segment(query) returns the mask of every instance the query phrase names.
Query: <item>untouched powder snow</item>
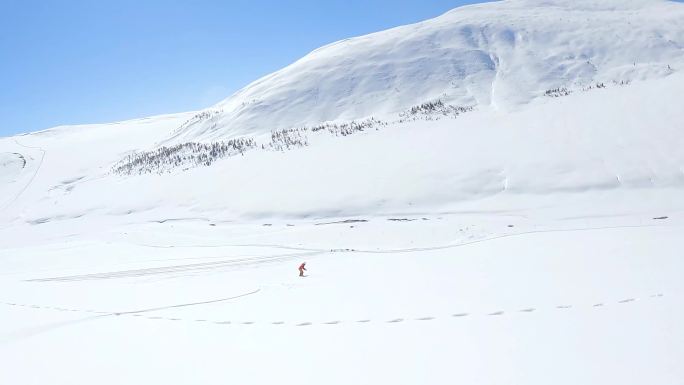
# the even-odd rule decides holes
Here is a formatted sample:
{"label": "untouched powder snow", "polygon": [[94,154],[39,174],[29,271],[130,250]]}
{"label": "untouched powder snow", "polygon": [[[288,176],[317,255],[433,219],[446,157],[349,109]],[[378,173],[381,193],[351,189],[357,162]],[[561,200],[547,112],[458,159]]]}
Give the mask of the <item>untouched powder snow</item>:
{"label": "untouched powder snow", "polygon": [[[56,223],[73,218],[131,222],[133,217],[159,221],[168,217],[258,221],[264,218],[309,218],[451,211],[466,207],[520,208],[519,204],[552,197],[585,196],[590,201],[598,194],[639,194],[645,192],[679,195],[684,184],[684,136],[680,133],[684,112],[677,101],[684,84],[684,75],[677,73],[666,78],[575,93],[564,97],[544,99],[509,113],[471,112],[454,119],[424,120],[391,124],[344,137],[308,132],[310,145],[283,152],[257,149],[221,160],[211,166],[161,174],[123,176],[112,174],[110,166],[133,150],[153,147],[187,118],[188,114],[108,125],[62,129],[0,141],[0,152],[24,152],[35,159],[24,174],[32,180],[10,184],[6,190],[21,195],[0,213],[0,218],[13,225]],[[37,167],[43,150],[45,160]],[[678,199],[672,208],[681,207]]]}
{"label": "untouched powder snow", "polygon": [[211,118],[192,122],[176,133],[175,141],[202,140],[229,137],[336,120],[349,120],[397,113],[414,105],[438,99],[457,105],[472,105],[508,110],[541,96],[548,89],[601,82],[626,81],[665,76],[684,64],[684,5],[675,2],[656,0],[630,1],[510,0],[459,8],[428,21],[337,42],[318,49],[287,67],[256,81],[207,111]]}
{"label": "untouched powder snow", "polygon": [[[665,1],[515,0],[463,7],[432,20],[331,44],[256,82],[211,109],[107,124],[61,127],[0,140],[0,384],[42,385],[195,384],[275,384],[320,385],[376,384],[679,385],[684,377],[684,280],[684,130],[681,97],[684,86],[684,5]],[[223,157],[202,158],[211,141],[238,139],[250,144]],[[114,171],[130,159],[142,161],[130,173]],[[298,278],[297,266],[306,260],[308,277]],[[304,124],[307,130],[272,131]],[[160,146],[185,145],[177,153]]]}

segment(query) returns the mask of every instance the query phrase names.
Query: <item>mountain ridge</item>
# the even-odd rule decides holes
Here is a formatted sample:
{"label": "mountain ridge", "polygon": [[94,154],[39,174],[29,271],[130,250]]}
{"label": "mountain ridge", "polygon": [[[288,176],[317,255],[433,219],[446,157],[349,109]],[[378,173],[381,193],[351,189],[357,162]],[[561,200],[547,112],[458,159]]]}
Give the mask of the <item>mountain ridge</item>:
{"label": "mountain ridge", "polygon": [[489,108],[509,110],[543,95],[545,90],[568,85],[587,85],[593,82],[628,81],[661,77],[670,74],[684,62],[684,5],[664,0],[607,1],[511,0],[460,7],[430,20],[338,41],[319,48],[280,70],[260,78],[209,109],[217,115],[207,122],[197,122],[176,133],[171,141],[208,140],[226,138],[331,121],[346,121],[374,116],[394,115],[414,105],[439,99],[457,105],[477,105]]}

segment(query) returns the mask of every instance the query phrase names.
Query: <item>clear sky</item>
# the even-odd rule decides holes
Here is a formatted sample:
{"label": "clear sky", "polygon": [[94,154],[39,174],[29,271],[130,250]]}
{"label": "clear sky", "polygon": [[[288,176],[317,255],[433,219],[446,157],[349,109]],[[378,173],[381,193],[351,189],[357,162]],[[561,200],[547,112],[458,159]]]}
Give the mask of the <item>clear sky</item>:
{"label": "clear sky", "polygon": [[320,46],[341,39],[432,18],[458,6],[483,1],[471,0],[199,0],[62,0],[0,0],[0,136],[43,129],[64,124],[101,123],[159,114],[194,110],[210,106],[259,77],[281,68]]}

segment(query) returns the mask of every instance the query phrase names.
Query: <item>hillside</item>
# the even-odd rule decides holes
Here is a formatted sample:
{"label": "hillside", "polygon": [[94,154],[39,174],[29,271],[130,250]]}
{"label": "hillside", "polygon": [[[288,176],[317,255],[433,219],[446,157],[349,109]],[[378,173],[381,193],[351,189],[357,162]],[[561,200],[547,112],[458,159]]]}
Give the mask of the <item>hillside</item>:
{"label": "hillside", "polygon": [[[684,108],[684,4],[664,1],[514,0],[458,8],[432,20],[333,43],[248,86],[216,106],[203,110],[104,124],[57,127],[0,140],[0,384],[44,385],[197,384],[396,385],[448,384],[605,385],[681,384],[684,373],[684,307],[684,259]],[[298,277],[297,266],[307,261],[306,277]]]}
{"label": "hillside", "polygon": [[[186,118],[188,114],[102,126],[90,126],[29,135],[0,141],[0,153],[20,153],[28,162],[19,176],[13,162],[6,167],[16,181],[4,186],[3,202],[9,205],[0,213],[6,223],[31,224],[96,217],[129,222],[133,215],[150,220],[168,218],[219,218],[250,221],[273,217],[307,218],[451,211],[478,205],[482,211],[494,207],[517,207],[520,199],[564,199],[570,195],[584,196],[590,202],[598,195],[679,192],[684,185],[684,155],[680,150],[684,144],[680,123],[684,120],[677,96],[684,87],[684,76],[675,73],[667,78],[577,92],[564,97],[548,97],[509,113],[474,111],[455,117],[446,116],[434,121],[432,115],[405,122],[386,123],[345,135],[329,130],[299,132],[306,144],[283,149],[261,148],[262,143],[271,143],[271,136],[255,136],[255,148],[220,159],[208,166],[158,168],[155,163],[145,163],[152,173],[116,174],[112,167],[133,150],[152,148]],[[668,202],[679,206],[680,199]]]}
{"label": "hillside", "polygon": [[328,121],[346,121],[373,116],[382,118],[395,115],[411,106],[439,99],[454,105],[508,111],[542,96],[546,90],[562,87],[573,88],[598,83],[624,82],[665,76],[684,65],[684,6],[678,3],[658,0],[554,1],[509,0],[459,8],[431,20],[333,43],[318,49],[289,66],[256,81],[205,112],[207,117],[191,121],[176,133],[174,141],[207,140],[259,133]]}

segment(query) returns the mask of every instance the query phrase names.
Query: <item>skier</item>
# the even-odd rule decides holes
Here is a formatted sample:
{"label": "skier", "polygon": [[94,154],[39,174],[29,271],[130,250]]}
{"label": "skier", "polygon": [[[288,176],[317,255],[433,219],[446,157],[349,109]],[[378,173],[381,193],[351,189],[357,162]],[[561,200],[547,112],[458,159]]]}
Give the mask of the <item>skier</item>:
{"label": "skier", "polygon": [[304,271],[306,271],[305,264],[306,266],[306,262],[303,262],[299,267],[299,275],[300,277],[304,277]]}

